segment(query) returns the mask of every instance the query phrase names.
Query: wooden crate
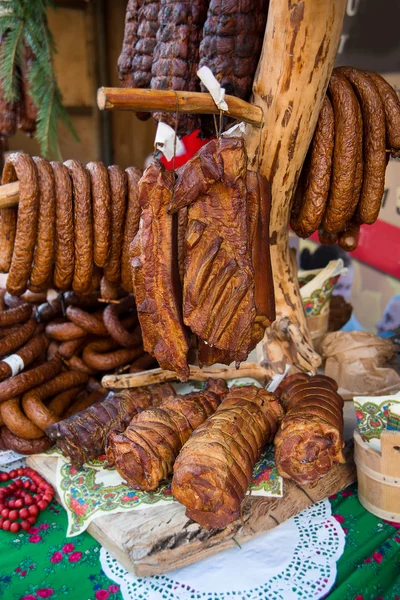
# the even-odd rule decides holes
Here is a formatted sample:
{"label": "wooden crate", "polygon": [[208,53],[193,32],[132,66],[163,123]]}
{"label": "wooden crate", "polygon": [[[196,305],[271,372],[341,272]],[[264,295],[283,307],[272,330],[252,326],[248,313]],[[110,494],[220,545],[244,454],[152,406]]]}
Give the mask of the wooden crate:
{"label": "wooden crate", "polygon": [[368,511],[381,518],[395,522],[400,522],[400,431],[383,431],[381,438],[381,454],[369,447],[362,439],[359,433],[355,430],[354,437],[354,457],[357,468],[358,482],[358,495],[360,502]]}

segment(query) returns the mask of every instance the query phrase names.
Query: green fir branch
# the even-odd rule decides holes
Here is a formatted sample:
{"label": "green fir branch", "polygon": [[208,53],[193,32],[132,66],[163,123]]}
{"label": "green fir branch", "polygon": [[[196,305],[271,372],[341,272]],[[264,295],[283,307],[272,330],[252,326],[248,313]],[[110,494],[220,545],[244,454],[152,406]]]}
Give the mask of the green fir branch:
{"label": "green fir branch", "polygon": [[2,50],[0,56],[0,76],[5,97],[9,101],[16,101],[19,97],[19,86],[18,67],[21,62],[21,57],[23,45],[23,41],[24,21],[18,21],[14,29],[9,30],[2,45]]}
{"label": "green fir branch", "polygon": [[54,7],[54,2],[50,0],[0,0],[0,36],[5,36],[3,40],[0,55],[0,77],[6,98],[11,101],[18,101],[20,97],[20,73],[23,65],[24,55],[24,46],[28,46],[32,51],[34,58],[29,64],[29,69],[27,76],[29,83],[29,94],[38,111],[35,136],[40,146],[42,155],[47,157],[54,156],[60,160],[61,156],[58,139],[57,126],[59,121],[64,122],[76,140],[79,141],[68,114],[63,106],[61,93],[55,76],[52,59],[56,49],[53,37],[48,27],[46,12],[49,7]]}

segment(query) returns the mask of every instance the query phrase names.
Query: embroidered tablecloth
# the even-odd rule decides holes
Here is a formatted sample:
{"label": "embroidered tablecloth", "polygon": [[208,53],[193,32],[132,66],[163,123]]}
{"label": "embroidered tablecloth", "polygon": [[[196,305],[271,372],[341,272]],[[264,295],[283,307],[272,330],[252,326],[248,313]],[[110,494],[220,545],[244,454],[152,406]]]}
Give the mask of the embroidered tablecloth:
{"label": "embroidered tablecloth", "polygon": [[[67,513],[54,501],[40,516],[34,527],[27,533],[16,535],[0,531],[0,599],[5,600],[37,600],[41,598],[81,600],[123,600],[119,585],[103,573],[99,559],[101,547],[89,534],[84,533],[72,539],[66,539]],[[365,511],[358,501],[356,486],[352,486],[329,500],[333,516],[346,535],[344,552],[337,562],[336,583],[327,597],[331,600],[400,600],[400,529],[377,518]],[[247,596],[233,596],[234,600],[241,600]],[[279,548],[273,547],[270,552],[279,553]],[[221,600],[216,594],[213,600]],[[262,595],[259,600],[267,600]]]}

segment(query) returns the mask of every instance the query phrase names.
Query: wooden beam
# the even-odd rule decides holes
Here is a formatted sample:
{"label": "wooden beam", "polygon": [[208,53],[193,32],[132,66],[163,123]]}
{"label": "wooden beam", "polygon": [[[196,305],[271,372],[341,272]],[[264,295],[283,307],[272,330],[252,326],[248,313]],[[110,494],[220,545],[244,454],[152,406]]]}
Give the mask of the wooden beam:
{"label": "wooden beam", "polygon": [[[272,187],[272,204],[270,222],[270,245],[276,303],[277,322],[286,317],[297,329],[295,340],[289,327],[285,337],[277,326],[268,329],[264,342],[262,364],[269,366],[280,363],[299,364],[311,345],[311,340],[297,280],[296,265],[290,259],[288,233],[293,194],[315,127],[334,63],[342,28],[347,0],[270,0],[267,24],[261,57],[254,80],[252,102],[263,110],[264,120],[261,132],[252,129],[245,138],[252,167],[268,178]],[[316,369],[310,363],[310,370]]]}
{"label": "wooden beam", "polygon": [[[220,114],[211,96],[207,93],[165,90],[157,90],[130,88],[114,88],[102,87],[98,89],[97,103],[100,110],[130,110],[136,112],[152,112],[163,111],[173,113],[177,111],[184,113],[197,114]],[[261,127],[263,116],[260,108],[233,96],[227,95],[225,99],[229,108],[228,115],[235,119],[246,122],[257,127]]]}

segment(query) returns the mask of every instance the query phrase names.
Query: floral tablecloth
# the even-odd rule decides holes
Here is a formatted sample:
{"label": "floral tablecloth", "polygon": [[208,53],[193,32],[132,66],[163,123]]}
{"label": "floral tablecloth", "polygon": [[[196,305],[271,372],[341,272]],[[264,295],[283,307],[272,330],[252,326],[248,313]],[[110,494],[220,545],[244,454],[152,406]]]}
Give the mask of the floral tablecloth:
{"label": "floral tablecloth", "polygon": [[[99,560],[101,547],[89,534],[84,533],[71,539],[66,539],[67,517],[65,511],[54,501],[40,516],[36,524],[28,533],[12,534],[0,531],[0,599],[5,600],[36,600],[40,598],[84,600],[123,600],[118,584],[104,575]],[[333,514],[346,534],[345,550],[338,562],[336,582],[328,596],[330,600],[400,600],[400,527],[387,523],[365,511],[358,501],[356,486],[351,487],[330,499]],[[235,596],[238,600],[243,598]]]}

